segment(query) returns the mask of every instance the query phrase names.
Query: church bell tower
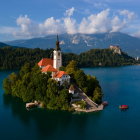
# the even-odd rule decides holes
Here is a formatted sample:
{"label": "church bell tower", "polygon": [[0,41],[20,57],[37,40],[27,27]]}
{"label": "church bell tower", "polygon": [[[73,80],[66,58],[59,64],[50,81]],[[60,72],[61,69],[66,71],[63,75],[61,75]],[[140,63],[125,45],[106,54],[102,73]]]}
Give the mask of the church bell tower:
{"label": "church bell tower", "polygon": [[54,51],[53,52],[53,67],[59,70],[59,69],[62,65],[62,55],[60,47],[58,35],[57,36],[56,47]]}

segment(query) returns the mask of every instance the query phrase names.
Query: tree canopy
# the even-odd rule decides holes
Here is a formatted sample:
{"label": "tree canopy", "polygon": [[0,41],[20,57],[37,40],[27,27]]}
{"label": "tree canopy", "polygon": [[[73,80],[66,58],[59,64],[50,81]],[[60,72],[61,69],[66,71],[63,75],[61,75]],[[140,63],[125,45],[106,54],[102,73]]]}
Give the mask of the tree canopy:
{"label": "tree canopy", "polygon": [[3,84],[4,89],[6,94],[10,94],[17,97],[21,98],[24,102],[31,102],[36,100],[42,102],[46,108],[50,109],[69,110],[70,108],[70,95],[68,94],[68,90],[64,89],[66,88],[62,86],[60,87],[56,81],[52,79],[51,78],[49,73],[47,74],[45,74],[41,73],[40,69],[37,65],[32,68],[30,64],[28,63],[21,68],[21,69],[19,73],[13,73],[8,76],[8,78],[4,79]]}
{"label": "tree canopy", "polygon": [[77,62],[73,60],[74,61],[70,61],[70,62],[66,67],[66,69],[65,67],[67,73],[71,76],[71,83],[76,85],[81,89],[93,100],[97,103],[100,104],[102,101],[102,96],[103,96],[101,88],[99,82],[96,78],[96,77],[88,75],[85,74],[83,70],[79,69],[77,65]]}
{"label": "tree canopy", "polygon": [[[71,53],[64,53],[62,54],[63,60],[63,66],[66,66],[71,60],[75,60],[77,63],[79,68],[80,67],[86,67],[105,66],[116,66],[129,65],[139,63],[138,61],[124,53],[121,54],[123,55],[115,54],[109,49],[93,49],[86,52],[79,54],[79,55]],[[25,48],[18,48],[6,47],[2,47],[4,48],[0,48],[0,69],[20,69],[25,63],[29,63],[33,66],[43,58],[47,57],[48,58],[52,57],[53,51],[53,49],[48,49],[44,50],[37,48],[33,49]]]}

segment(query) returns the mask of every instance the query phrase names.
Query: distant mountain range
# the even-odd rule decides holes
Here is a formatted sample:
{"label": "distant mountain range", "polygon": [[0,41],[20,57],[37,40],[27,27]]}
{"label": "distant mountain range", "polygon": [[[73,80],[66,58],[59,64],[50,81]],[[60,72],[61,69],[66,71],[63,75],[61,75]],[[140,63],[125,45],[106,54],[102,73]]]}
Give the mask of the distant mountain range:
{"label": "distant mountain range", "polygon": [[2,47],[9,46],[7,44],[0,42],[0,48]]}
{"label": "distant mountain range", "polygon": [[[69,52],[78,53],[84,52],[91,49],[98,48],[107,48],[111,45],[119,45],[123,51],[127,52],[129,55],[134,56],[140,56],[140,39],[123,33],[117,32],[113,32],[115,33],[111,33],[93,34],[76,34],[72,35],[68,34],[63,34],[59,35],[59,38],[62,50],[65,52]],[[30,39],[20,40],[8,41],[4,43],[14,46],[17,46],[31,48],[43,48],[41,49],[53,48],[55,47],[56,35],[49,35],[45,37],[43,37]]]}

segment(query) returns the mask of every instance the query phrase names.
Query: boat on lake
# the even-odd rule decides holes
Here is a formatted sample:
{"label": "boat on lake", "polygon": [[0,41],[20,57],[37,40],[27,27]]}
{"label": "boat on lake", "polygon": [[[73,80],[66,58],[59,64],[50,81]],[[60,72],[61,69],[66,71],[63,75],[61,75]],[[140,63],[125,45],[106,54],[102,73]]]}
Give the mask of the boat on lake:
{"label": "boat on lake", "polygon": [[107,103],[109,102],[106,101],[102,102],[103,107],[104,106],[107,106],[109,104]]}
{"label": "boat on lake", "polygon": [[120,105],[119,108],[122,109],[128,109],[130,107],[127,105]]}

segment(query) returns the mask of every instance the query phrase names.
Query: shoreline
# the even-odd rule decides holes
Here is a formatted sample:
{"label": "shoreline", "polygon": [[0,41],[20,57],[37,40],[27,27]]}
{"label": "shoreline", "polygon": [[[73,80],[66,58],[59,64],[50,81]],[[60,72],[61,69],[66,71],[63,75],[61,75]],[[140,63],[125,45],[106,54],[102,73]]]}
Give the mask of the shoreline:
{"label": "shoreline", "polygon": [[102,104],[100,105],[96,108],[85,109],[75,108],[77,107],[74,108],[76,112],[83,112],[87,113],[94,112],[101,111],[105,108],[104,107]]}
{"label": "shoreline", "polygon": [[140,65],[140,64],[133,64],[136,65]]}

